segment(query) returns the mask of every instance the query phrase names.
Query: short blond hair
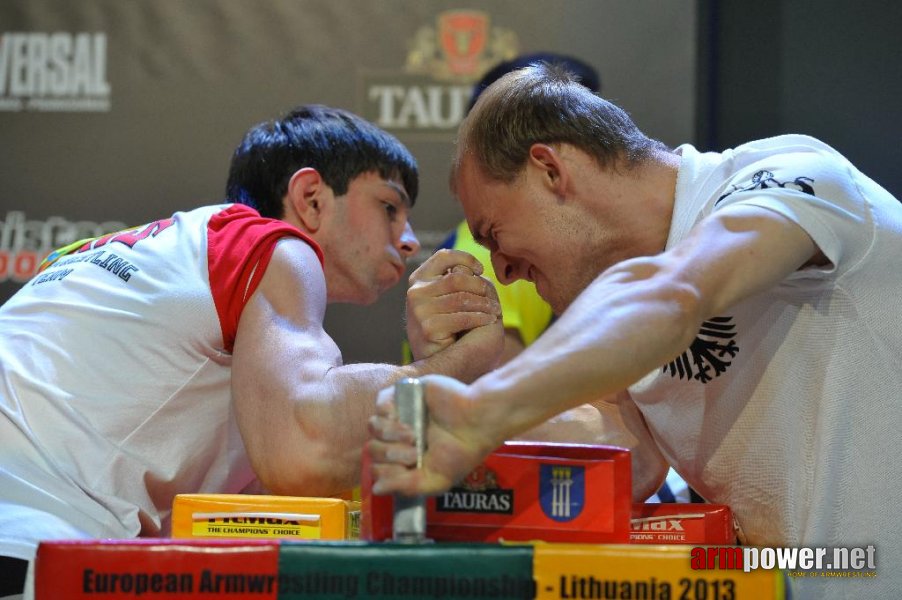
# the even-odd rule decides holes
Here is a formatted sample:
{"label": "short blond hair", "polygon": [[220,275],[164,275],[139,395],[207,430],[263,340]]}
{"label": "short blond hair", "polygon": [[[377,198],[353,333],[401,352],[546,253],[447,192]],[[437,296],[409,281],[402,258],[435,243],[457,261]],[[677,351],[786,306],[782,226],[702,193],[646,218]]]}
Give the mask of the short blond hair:
{"label": "short blond hair", "polygon": [[451,170],[452,189],[463,158],[470,157],[484,175],[493,180],[509,183],[517,177],[527,160],[529,149],[535,143],[555,144],[562,143],[570,144],[594,157],[602,169],[615,164],[630,168],[667,149],[665,145],[646,136],[622,109],[598,96],[581,84],[576,77],[559,64],[538,63],[508,73],[484,90],[468,115],[461,123]]}

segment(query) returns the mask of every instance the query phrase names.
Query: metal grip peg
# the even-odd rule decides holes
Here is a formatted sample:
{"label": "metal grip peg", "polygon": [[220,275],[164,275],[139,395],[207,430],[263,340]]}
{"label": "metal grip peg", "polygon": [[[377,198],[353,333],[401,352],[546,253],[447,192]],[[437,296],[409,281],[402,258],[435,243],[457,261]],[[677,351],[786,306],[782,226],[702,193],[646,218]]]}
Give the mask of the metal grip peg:
{"label": "metal grip peg", "polygon": [[[417,455],[417,468],[421,468],[426,445],[427,408],[425,401],[425,386],[419,379],[405,378],[395,383],[394,400],[399,420],[412,428],[415,436],[415,444]],[[404,496],[396,494],[393,499],[394,510],[393,515],[393,541],[405,543],[421,543],[429,541],[426,535],[426,498],[422,496]]]}

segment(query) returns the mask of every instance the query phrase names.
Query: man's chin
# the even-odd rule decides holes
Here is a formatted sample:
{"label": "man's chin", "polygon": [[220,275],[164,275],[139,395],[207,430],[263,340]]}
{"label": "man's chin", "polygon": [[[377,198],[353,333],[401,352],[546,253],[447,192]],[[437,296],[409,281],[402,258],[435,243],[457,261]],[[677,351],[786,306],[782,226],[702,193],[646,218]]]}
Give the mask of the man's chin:
{"label": "man's chin", "polygon": [[573,302],[574,298],[564,298],[560,296],[543,297],[543,299],[549,304],[554,315],[558,317],[566,311]]}
{"label": "man's chin", "polygon": [[385,292],[399,284],[404,277],[405,272],[403,268],[393,272],[391,276],[387,277],[382,283],[381,290],[380,294]]}
{"label": "man's chin", "polygon": [[351,304],[361,306],[368,306],[374,304],[382,294],[372,295],[366,295],[360,294],[350,298],[346,298],[341,300],[337,300],[336,303]]}
{"label": "man's chin", "polygon": [[354,288],[343,295],[330,298],[330,302],[341,304],[349,304],[353,305],[366,306],[374,304],[382,295],[385,291],[374,285],[365,286],[361,285]]}
{"label": "man's chin", "polygon": [[566,307],[559,308],[560,299],[555,297],[548,293],[548,290],[536,283],[536,291],[543,300],[550,305],[555,316],[559,316]]}
{"label": "man's chin", "polygon": [[388,291],[398,285],[400,278],[396,277],[392,277],[389,279],[375,283],[369,289],[361,290],[360,299],[356,304],[365,305],[370,305],[376,302]]}

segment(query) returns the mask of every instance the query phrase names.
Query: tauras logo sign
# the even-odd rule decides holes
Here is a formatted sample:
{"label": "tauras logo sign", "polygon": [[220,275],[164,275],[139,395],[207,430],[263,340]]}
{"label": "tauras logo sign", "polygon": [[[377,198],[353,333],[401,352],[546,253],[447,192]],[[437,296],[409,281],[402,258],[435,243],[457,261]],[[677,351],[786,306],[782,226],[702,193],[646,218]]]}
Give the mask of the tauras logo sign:
{"label": "tauras logo sign", "polygon": [[513,490],[500,488],[497,482],[497,475],[482,464],[470,473],[461,484],[436,498],[436,511],[443,512],[492,513],[501,514],[513,514],[514,499]]}
{"label": "tauras logo sign", "polygon": [[436,18],[435,27],[427,25],[420,27],[409,42],[409,50],[403,70],[396,73],[365,73],[361,113],[382,128],[417,133],[449,133],[454,131],[465,114],[474,83],[490,68],[517,55],[518,43],[516,34],[507,29],[493,26],[489,14],[479,10],[459,9],[441,12]]}
{"label": "tauras logo sign", "polygon": [[105,33],[35,32],[2,32],[0,36],[0,111],[52,111],[63,112],[86,111],[101,112],[110,110],[111,87],[107,79],[107,38]]}

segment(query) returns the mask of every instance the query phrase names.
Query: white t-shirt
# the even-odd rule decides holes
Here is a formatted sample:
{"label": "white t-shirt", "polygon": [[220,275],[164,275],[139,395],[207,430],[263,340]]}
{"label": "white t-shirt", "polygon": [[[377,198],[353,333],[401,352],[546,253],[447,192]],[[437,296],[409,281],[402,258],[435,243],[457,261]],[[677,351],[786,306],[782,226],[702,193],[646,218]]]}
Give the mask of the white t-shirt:
{"label": "white t-shirt", "polygon": [[286,236],[306,239],[322,257],[319,248],[295,228],[281,221],[266,219],[243,205],[218,205],[174,214],[171,218],[96,240],[65,256],[27,283],[0,310],[0,554],[31,560],[40,539],[107,538],[167,535],[174,494],[192,492],[237,493],[255,481],[231,408],[231,351],[241,311],[262,277],[277,241]]}
{"label": "white t-shirt", "polygon": [[[694,225],[717,209],[736,204],[753,205],[778,212],[803,227],[832,264],[796,271],[774,289],[745,300],[704,324],[695,342],[680,358],[643,378],[629,390],[664,455],[694,489],[711,502],[730,505],[736,516],[744,541],[759,546],[876,546],[879,578],[856,585],[885,585],[899,578],[897,567],[902,564],[898,528],[902,520],[902,465],[892,454],[902,427],[902,286],[902,204],[826,145],[807,136],[789,135],[749,143],[723,153],[700,153],[689,144],[678,148],[681,158],[668,249],[685,238]],[[826,585],[824,593],[839,593],[846,586]]]}

